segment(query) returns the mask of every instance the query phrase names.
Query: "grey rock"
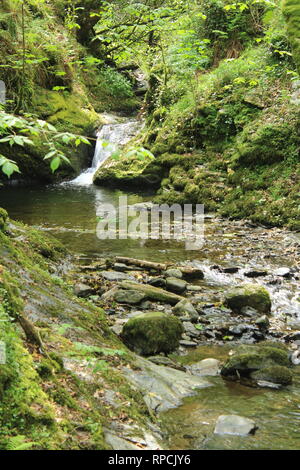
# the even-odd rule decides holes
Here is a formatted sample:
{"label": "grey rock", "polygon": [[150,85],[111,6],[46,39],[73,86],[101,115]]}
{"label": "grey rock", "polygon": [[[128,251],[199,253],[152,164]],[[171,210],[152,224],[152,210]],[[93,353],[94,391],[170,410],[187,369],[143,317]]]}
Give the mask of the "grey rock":
{"label": "grey rock", "polygon": [[187,367],[187,370],[194,375],[203,376],[215,376],[219,374],[220,365],[220,361],[216,359],[212,358],[208,358],[193,364],[192,365]]}
{"label": "grey rock", "polygon": [[201,331],[195,328],[195,326],[190,322],[184,321],[183,323],[183,327],[186,334],[191,337],[197,338],[201,335]]}
{"label": "grey rock", "polygon": [[119,303],[123,303],[132,304],[132,305],[137,304],[144,300],[145,300],[146,296],[143,292],[141,292],[133,290],[118,290],[114,295],[114,300]]}
{"label": "grey rock", "polygon": [[254,434],[257,428],[256,424],[253,420],[243,417],[235,415],[221,415],[218,419],[215,427],[214,434],[224,434],[245,436],[250,434]]}
{"label": "grey rock", "polygon": [[164,278],[160,277],[156,277],[151,279],[150,279],[148,283],[149,284],[155,287],[164,288],[165,288],[166,284],[166,280]]}
{"label": "grey rock", "polygon": [[166,288],[172,292],[179,294],[181,294],[186,290],[187,282],[181,279],[180,279],[172,277],[166,279]]}
{"label": "grey rock", "polygon": [[183,398],[194,395],[197,389],[205,388],[213,385],[204,378],[194,376],[172,368],[157,365],[141,358],[137,358],[136,363],[140,370],[134,370],[124,367],[123,372],[126,377],[143,393],[145,401],[149,408],[158,412],[162,412],[177,407],[182,404]]}
{"label": "grey rock", "polygon": [[270,324],[268,317],[266,315],[262,315],[264,316],[259,317],[255,322],[256,325],[260,328],[268,328]]}
{"label": "grey rock", "polygon": [[74,287],[74,294],[78,297],[85,298],[91,295],[95,292],[90,286],[82,283],[77,283]]}
{"label": "grey rock", "polygon": [[184,340],[180,340],[179,343],[181,346],[189,348],[187,347],[197,347],[197,343],[196,342],[183,339]]}
{"label": "grey rock", "polygon": [[102,271],[100,274],[103,278],[109,281],[115,281],[130,280],[134,280],[134,277],[125,273],[113,271]]}
{"label": "grey rock", "polygon": [[186,316],[190,319],[198,319],[199,315],[197,311],[188,299],[183,299],[177,303],[173,308],[173,313],[177,316]]}
{"label": "grey rock", "polygon": [[267,271],[255,270],[251,270],[244,273],[244,274],[246,277],[253,278],[266,276],[268,273]]}
{"label": "grey rock", "polygon": [[175,278],[182,279],[183,275],[181,271],[179,269],[173,268],[169,268],[171,269],[166,270],[164,274],[166,278]]}

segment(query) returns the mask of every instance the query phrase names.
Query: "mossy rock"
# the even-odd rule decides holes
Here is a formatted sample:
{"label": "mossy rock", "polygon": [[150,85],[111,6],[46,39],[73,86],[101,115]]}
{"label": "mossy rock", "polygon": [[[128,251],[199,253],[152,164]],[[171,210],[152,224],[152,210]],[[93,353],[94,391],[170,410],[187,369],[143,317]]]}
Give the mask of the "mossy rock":
{"label": "mossy rock", "polygon": [[274,366],[289,367],[290,363],[288,355],[288,352],[282,349],[269,346],[242,346],[238,348],[236,353],[226,361],[221,370],[221,375],[228,377],[238,377],[236,376],[248,377],[252,372],[262,370],[266,368]]}
{"label": "mossy rock", "polygon": [[250,377],[256,381],[265,381],[277,384],[286,385],[291,385],[293,378],[293,374],[288,368],[283,366],[275,365],[276,366],[267,367],[258,371],[252,373]]}
{"label": "mossy rock", "polygon": [[261,313],[270,313],[271,307],[271,301],[270,296],[267,290],[263,287],[257,284],[252,284],[250,283],[235,287],[234,287],[228,291],[225,295],[225,299],[224,304],[235,312],[240,314],[242,307],[251,307]]}
{"label": "mossy rock", "polygon": [[9,366],[4,364],[0,364],[0,398],[5,390],[9,387],[10,383],[13,378],[13,373]]}
{"label": "mossy rock", "polygon": [[163,353],[169,353],[175,350],[179,345],[179,341],[183,332],[182,324],[178,318],[159,312],[150,312],[135,317],[131,319],[123,326],[122,337],[128,346],[137,353],[145,356]]}
{"label": "mossy rock", "polygon": [[8,220],[8,214],[6,210],[2,208],[0,208],[0,230],[4,231],[6,229],[6,225]]}

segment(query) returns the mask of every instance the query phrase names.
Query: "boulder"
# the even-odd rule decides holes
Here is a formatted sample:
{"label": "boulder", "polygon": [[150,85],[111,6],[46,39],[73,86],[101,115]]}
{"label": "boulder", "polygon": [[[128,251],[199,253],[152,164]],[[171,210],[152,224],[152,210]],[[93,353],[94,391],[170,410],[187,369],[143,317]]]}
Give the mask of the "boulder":
{"label": "boulder", "polygon": [[257,427],[254,421],[250,419],[243,417],[235,415],[221,415],[218,419],[215,427],[214,434],[224,434],[245,436],[250,434],[254,434]]}
{"label": "boulder", "polygon": [[243,345],[238,348],[235,354],[226,361],[221,370],[221,376],[237,378],[242,377],[249,377],[253,372],[262,370],[274,366],[280,366],[289,367],[290,365],[288,351],[280,347],[276,347],[272,344],[260,345],[262,346],[257,345],[253,346],[247,345]]}
{"label": "boulder", "polygon": [[235,312],[240,314],[243,308],[244,307],[250,307],[254,309],[263,314],[270,313],[271,307],[271,301],[270,296],[267,290],[263,287],[258,284],[250,284],[244,284],[240,286],[234,287],[228,291],[225,295],[225,300],[224,304]]}
{"label": "boulder", "polygon": [[183,332],[183,328],[179,319],[161,312],[150,312],[133,317],[124,325],[122,333],[122,338],[129,347],[131,349],[141,355],[154,355],[162,352],[164,353],[168,353],[175,350],[179,345],[179,341]]}
{"label": "boulder", "polygon": [[186,290],[187,282],[183,280],[173,277],[171,277],[166,279],[166,286],[167,290],[168,290],[175,293],[181,294]]}
{"label": "boulder", "polygon": [[260,382],[268,382],[276,384],[285,385],[290,385],[292,382],[293,376],[291,371],[287,367],[275,365],[275,366],[268,367],[252,373],[251,378],[255,380],[258,384],[258,386]]}
{"label": "boulder", "polygon": [[177,316],[185,316],[192,320],[197,320],[199,316],[198,312],[196,310],[188,299],[183,299],[177,303],[173,308],[173,313]]}

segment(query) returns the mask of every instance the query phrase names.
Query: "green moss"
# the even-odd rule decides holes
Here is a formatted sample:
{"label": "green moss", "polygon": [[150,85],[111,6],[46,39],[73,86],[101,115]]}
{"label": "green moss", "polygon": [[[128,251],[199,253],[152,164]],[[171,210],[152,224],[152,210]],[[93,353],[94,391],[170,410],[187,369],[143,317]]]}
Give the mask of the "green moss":
{"label": "green moss", "polygon": [[271,301],[270,296],[267,290],[258,284],[253,284],[249,283],[241,286],[234,287],[225,294],[225,305],[232,309],[232,310],[236,312],[240,312],[242,308],[248,306],[253,308],[262,313],[270,313],[271,305]]}
{"label": "green moss", "polygon": [[289,385],[291,384],[293,379],[293,375],[291,371],[287,367],[279,366],[272,366],[260,370],[255,372],[251,374],[251,378],[257,381],[260,380],[271,382],[276,384]]}
{"label": "green moss", "polygon": [[300,72],[300,6],[298,0],[284,0],[283,5],[283,12],[287,22],[287,28],[288,36],[293,48],[293,54],[295,62]]}
{"label": "green moss", "polygon": [[150,312],[148,313],[136,316],[128,321],[124,326],[122,334],[122,337],[129,347],[140,354],[147,355],[157,354],[161,352],[168,353],[175,350],[179,345],[179,340],[183,331],[182,325],[179,319],[173,316],[169,316],[160,312]]}
{"label": "green moss", "polygon": [[0,230],[2,230],[2,231],[6,229],[6,225],[8,220],[8,215],[6,210],[2,208],[0,208]]}

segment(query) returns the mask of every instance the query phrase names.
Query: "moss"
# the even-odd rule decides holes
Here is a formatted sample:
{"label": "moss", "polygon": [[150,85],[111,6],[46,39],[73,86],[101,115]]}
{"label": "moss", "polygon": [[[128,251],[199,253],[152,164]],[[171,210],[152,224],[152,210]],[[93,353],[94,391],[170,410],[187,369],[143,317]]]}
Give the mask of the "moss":
{"label": "moss", "polygon": [[151,312],[136,316],[128,321],[124,326],[122,334],[122,337],[129,347],[140,354],[147,355],[157,354],[161,352],[168,353],[175,350],[179,345],[179,340],[183,331],[182,325],[179,319],[173,316],[169,316],[163,313],[157,312]]}
{"label": "moss", "polygon": [[293,56],[299,70],[300,72],[300,8],[298,0],[284,0],[283,5],[283,12],[287,22],[287,28],[288,36],[293,48]]}
{"label": "moss", "polygon": [[56,372],[60,371],[60,366],[55,360],[49,359],[42,359],[42,361],[41,362],[37,364],[36,369],[38,373],[41,378],[48,378],[53,376]]}
{"label": "moss", "polygon": [[291,384],[293,379],[293,375],[291,371],[287,367],[279,366],[272,366],[260,370],[255,372],[251,374],[251,378],[257,381],[261,380],[271,382],[276,384],[289,385]]}
{"label": "moss", "polygon": [[6,210],[2,208],[0,208],[0,232],[2,229],[2,231],[6,229],[6,227],[8,219],[8,214]]}
{"label": "moss", "polygon": [[253,284],[249,283],[241,286],[234,287],[225,294],[225,300],[224,304],[231,309],[236,312],[240,313],[242,308],[248,306],[253,308],[262,313],[270,313],[271,305],[271,301],[270,296],[267,290],[258,284]]}

